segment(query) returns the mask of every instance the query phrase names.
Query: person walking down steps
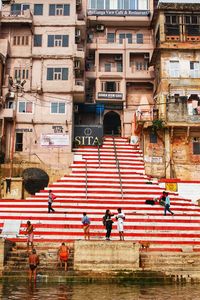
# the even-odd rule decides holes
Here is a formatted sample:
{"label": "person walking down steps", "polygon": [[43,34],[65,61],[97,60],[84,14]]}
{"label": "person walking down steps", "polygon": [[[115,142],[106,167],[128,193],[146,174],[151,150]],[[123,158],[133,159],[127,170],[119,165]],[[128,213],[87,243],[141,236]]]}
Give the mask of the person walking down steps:
{"label": "person walking down steps", "polygon": [[48,201],[48,213],[52,212],[50,211],[54,212],[56,211],[52,208],[52,204],[53,202],[56,198],[56,197],[52,192],[52,190],[49,190]]}
{"label": "person walking down steps", "polygon": [[165,203],[164,210],[164,214],[165,216],[167,211],[171,213],[173,216],[174,214],[170,209],[170,199],[168,194],[166,191],[165,196],[166,194]]}

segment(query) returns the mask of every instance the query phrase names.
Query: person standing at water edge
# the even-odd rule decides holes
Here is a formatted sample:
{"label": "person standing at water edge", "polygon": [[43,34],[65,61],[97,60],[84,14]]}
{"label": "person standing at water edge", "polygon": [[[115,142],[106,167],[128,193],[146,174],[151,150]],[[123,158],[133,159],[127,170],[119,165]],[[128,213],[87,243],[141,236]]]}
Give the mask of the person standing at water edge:
{"label": "person standing at water edge", "polygon": [[33,231],[34,230],[33,226],[30,221],[27,221],[26,235],[27,234],[28,234],[27,241],[27,250],[29,250],[29,242],[31,245],[32,250],[33,248],[33,240],[34,236]]}
{"label": "person standing at water edge", "polygon": [[107,208],[105,215],[103,217],[103,224],[106,228],[106,240],[110,240],[110,237],[112,229],[112,224],[114,223],[112,219],[110,218],[115,215],[111,214],[110,210],[108,209]]}
{"label": "person standing at water edge", "polygon": [[116,217],[116,221],[117,219],[118,223],[117,225],[119,234],[120,240],[124,240],[124,225],[125,215],[122,211],[121,208],[118,208],[118,215]]}
{"label": "person standing at water edge", "polygon": [[52,192],[53,191],[49,190],[48,201],[48,213],[52,212],[50,211],[54,212],[56,211],[52,208],[52,204],[56,197]]}
{"label": "person standing at water edge", "polygon": [[85,211],[83,214],[82,221],[84,233],[84,237],[86,241],[87,237],[89,241],[90,239],[90,220]]}
{"label": "person standing at water edge", "polygon": [[29,256],[29,278],[30,282],[32,279],[32,275],[34,278],[35,283],[36,281],[37,271],[37,267],[39,264],[39,256],[37,254],[35,249],[32,249],[32,253]]}
{"label": "person standing at water edge", "polygon": [[64,261],[64,267],[66,272],[67,270],[67,262],[69,254],[69,249],[65,244],[64,242],[63,242],[60,247],[58,251],[58,254],[60,262],[60,266],[62,269],[62,265]]}
{"label": "person standing at water edge", "polygon": [[167,211],[170,212],[173,216],[174,214],[170,209],[170,199],[168,193],[166,193],[165,205],[164,210],[164,214],[165,216]]}

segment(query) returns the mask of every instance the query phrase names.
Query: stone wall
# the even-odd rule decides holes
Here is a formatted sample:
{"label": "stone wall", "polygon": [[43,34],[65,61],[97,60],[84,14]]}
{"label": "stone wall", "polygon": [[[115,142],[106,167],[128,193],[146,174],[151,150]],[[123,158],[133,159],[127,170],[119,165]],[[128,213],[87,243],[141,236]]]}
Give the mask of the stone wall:
{"label": "stone wall", "polygon": [[104,271],[125,270],[134,270],[139,269],[139,245],[131,242],[120,242],[98,241],[92,242],[94,241],[75,241],[74,248],[74,271],[84,271],[88,270],[104,272]]}

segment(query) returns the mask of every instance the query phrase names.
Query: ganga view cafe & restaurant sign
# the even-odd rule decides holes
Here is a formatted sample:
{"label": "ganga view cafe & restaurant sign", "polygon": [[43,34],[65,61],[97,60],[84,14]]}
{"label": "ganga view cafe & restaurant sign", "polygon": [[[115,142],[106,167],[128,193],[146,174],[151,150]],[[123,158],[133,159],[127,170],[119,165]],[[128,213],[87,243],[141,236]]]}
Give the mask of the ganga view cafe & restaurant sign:
{"label": "ganga view cafe & restaurant sign", "polygon": [[74,128],[74,144],[78,146],[80,145],[91,146],[101,145],[102,144],[103,130],[103,126],[101,125],[75,125]]}

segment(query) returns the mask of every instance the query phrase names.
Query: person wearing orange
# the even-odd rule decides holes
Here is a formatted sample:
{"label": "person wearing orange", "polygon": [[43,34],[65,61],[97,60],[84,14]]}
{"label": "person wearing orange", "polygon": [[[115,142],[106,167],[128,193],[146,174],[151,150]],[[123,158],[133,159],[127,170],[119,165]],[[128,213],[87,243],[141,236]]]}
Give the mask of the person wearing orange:
{"label": "person wearing orange", "polygon": [[59,248],[58,253],[59,258],[60,262],[60,266],[62,267],[64,261],[64,268],[66,272],[67,270],[67,262],[69,254],[69,248],[65,245],[64,241]]}
{"label": "person wearing orange", "polygon": [[27,222],[26,234],[28,234],[27,241],[27,250],[29,250],[29,244],[31,244],[31,248],[33,249],[33,240],[34,236],[33,231],[34,230],[33,226],[30,221],[27,221]]}

